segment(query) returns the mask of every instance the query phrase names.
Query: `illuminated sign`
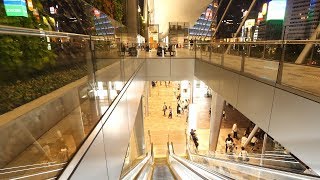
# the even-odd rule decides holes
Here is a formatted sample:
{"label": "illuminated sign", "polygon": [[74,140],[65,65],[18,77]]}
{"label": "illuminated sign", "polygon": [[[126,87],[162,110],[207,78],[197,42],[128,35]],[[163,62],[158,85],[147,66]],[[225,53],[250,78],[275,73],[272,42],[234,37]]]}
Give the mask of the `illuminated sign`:
{"label": "illuminated sign", "polygon": [[5,9],[7,17],[8,16],[19,16],[28,17],[28,15],[26,5],[26,1],[24,0],[4,0]]}
{"label": "illuminated sign", "polygon": [[262,22],[264,18],[263,17],[262,12],[259,12],[258,14],[257,23],[260,24],[261,20]]}
{"label": "illuminated sign", "polygon": [[250,28],[254,26],[255,26],[255,19],[249,19],[245,21],[245,23],[244,27],[246,28]]}
{"label": "illuminated sign", "polygon": [[262,9],[262,15],[266,15],[267,11],[268,5],[267,3],[264,3]]}
{"label": "illuminated sign", "polygon": [[267,20],[283,20],[285,16],[286,4],[286,0],[274,0],[270,2],[269,3],[269,4],[267,16]]}

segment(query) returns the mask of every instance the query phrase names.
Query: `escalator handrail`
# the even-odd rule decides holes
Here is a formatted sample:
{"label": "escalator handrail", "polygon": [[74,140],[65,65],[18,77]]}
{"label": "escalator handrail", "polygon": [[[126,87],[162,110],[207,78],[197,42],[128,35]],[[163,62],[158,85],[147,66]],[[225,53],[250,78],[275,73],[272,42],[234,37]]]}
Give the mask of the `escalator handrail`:
{"label": "escalator handrail", "polygon": [[[298,173],[294,171],[290,171],[287,169],[281,168],[283,169],[278,169],[271,167],[266,167],[254,164],[245,163],[241,162],[233,161],[231,162],[236,162],[241,164],[245,164],[260,168],[272,169],[273,170],[281,171],[294,174],[300,175],[304,175],[308,176],[317,177],[318,179],[318,176],[310,174],[304,174]],[[217,159],[219,160],[223,160],[230,161],[225,159],[222,158],[209,156],[210,155],[203,155],[196,153],[191,152],[190,149],[190,145],[191,144],[187,143],[187,152],[191,154],[197,155],[209,158]],[[295,164],[293,163],[299,164],[297,163],[301,164],[300,163],[296,161],[297,162],[289,161],[284,161],[280,160],[268,159],[264,158],[264,160],[272,161],[276,161],[281,162]],[[225,154],[225,156],[230,157],[234,157],[233,155],[229,155]],[[223,155],[222,153],[221,155]],[[302,164],[301,166],[303,166]]]}
{"label": "escalator handrail", "polygon": [[[263,156],[274,156],[270,154],[248,154],[247,158],[257,158],[261,159],[262,156],[263,158],[263,160],[268,161],[272,161],[288,163],[296,164],[300,164],[296,159],[289,155],[287,157],[294,159],[292,161],[288,160],[282,160],[274,158],[267,158]],[[228,157],[234,157],[234,154],[230,155],[231,154],[225,154],[221,153],[213,152],[214,155],[222,155]],[[194,142],[191,139],[191,135],[189,135],[190,142],[191,140],[193,145]],[[189,143],[187,141],[187,147]],[[210,157],[210,155],[207,156]]]}
{"label": "escalator handrail", "polygon": [[[263,154],[261,155],[249,155],[246,157],[253,159],[261,159],[262,156],[262,160],[265,161],[270,161],[281,162],[285,163],[300,164],[300,163],[293,158],[293,160],[284,160],[272,158],[267,158],[263,156]],[[230,154],[216,153],[212,154],[215,156],[217,155],[220,156],[233,157],[235,157],[233,156],[237,154],[231,154],[233,155]],[[211,157],[209,154],[208,157]]]}
{"label": "escalator handrail", "polygon": [[285,174],[288,176],[292,176],[301,178],[306,179],[310,178],[315,179],[320,179],[319,176],[314,175],[310,174],[300,174],[298,173],[285,171],[272,168],[259,166],[260,165],[251,164],[247,164],[235,161],[232,161],[218,158],[206,156],[207,155],[201,155],[197,153],[196,154],[190,151],[190,145],[187,140],[187,152],[193,155],[203,157],[205,158],[217,160],[225,162],[239,165],[248,167],[249,168],[253,168],[258,169],[262,171],[270,171],[273,173],[281,174],[281,175]]}
{"label": "escalator handrail", "polygon": [[203,167],[198,164],[188,160],[184,159],[183,160],[174,153],[173,143],[171,141],[171,145],[170,147],[168,142],[168,146],[169,156],[170,156],[178,162],[187,168],[195,174],[203,179],[209,179],[196,171],[191,167],[190,168],[190,164],[197,167],[198,168],[206,172],[222,179],[232,179],[228,177],[219,173],[215,172],[212,171],[207,169],[208,168]]}
{"label": "escalator handrail", "polygon": [[318,176],[306,174],[300,174],[291,172],[283,171],[276,169],[271,168],[263,167],[257,165],[251,164],[247,164],[234,161],[231,161],[223,159],[218,158],[210,157],[204,155],[196,154],[189,152],[194,156],[199,156],[203,158],[211,159],[224,162],[227,163],[233,164],[237,166],[243,166],[247,168],[251,168],[257,169],[259,170],[268,172],[278,174],[282,174],[280,175],[286,174],[286,176],[289,176],[297,178],[298,177],[304,179],[320,179]]}
{"label": "escalator handrail", "polygon": [[135,177],[134,179],[136,179],[141,176],[142,172],[146,169],[148,165],[152,165],[154,161],[154,156],[153,147],[153,143],[151,143],[151,147],[150,154],[151,157],[149,159],[143,166]]}
{"label": "escalator handrail", "polygon": [[124,175],[122,175],[124,176],[120,178],[123,180],[128,180],[133,178],[131,177],[137,177],[141,171],[152,157],[150,153],[147,153],[147,155],[142,161],[135,165],[135,167],[133,168]]}

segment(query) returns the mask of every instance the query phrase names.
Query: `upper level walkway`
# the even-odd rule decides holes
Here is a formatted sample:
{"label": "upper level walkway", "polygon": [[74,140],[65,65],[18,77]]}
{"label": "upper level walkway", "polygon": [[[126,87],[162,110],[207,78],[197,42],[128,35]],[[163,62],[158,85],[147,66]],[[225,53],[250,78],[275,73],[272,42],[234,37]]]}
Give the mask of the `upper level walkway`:
{"label": "upper level walkway", "polygon": [[[121,55],[118,45],[103,44],[103,40],[82,36],[66,34],[62,36],[54,35],[56,41],[50,42],[57,59],[59,74],[63,68],[68,69],[75,64],[80,64],[80,68],[76,72],[71,71],[63,76],[57,76],[58,82],[52,82],[48,76],[55,74],[51,72],[35,78],[14,84],[26,87],[19,90],[45,89],[49,86],[48,91],[41,91],[42,94],[34,96],[34,100],[0,116],[1,128],[1,146],[5,147],[1,153],[1,165],[3,172],[20,166],[17,176],[24,175],[25,166],[36,166],[35,171],[42,168],[36,165],[44,163],[51,167],[56,166],[54,173],[62,170],[62,166],[81,150],[88,137],[93,136],[91,142],[98,137],[107,143],[106,147],[112,144],[111,137],[129,137],[134,119],[134,113],[128,113],[120,119],[124,126],[130,127],[124,131],[119,127],[118,131],[126,134],[122,136],[118,135],[116,131],[109,131],[111,127],[117,126],[116,120],[107,121],[108,127],[104,125],[115,109],[119,109],[118,116],[123,111],[118,108],[127,107],[124,112],[135,112],[137,103],[145,87],[144,83],[148,80],[150,72],[164,73],[168,69],[181,79],[193,80],[195,76],[204,81],[213,89],[222,94],[225,98],[242,112],[266,130],[275,133],[274,137],[281,136],[279,129],[272,131],[279,124],[271,122],[270,117],[275,116],[282,126],[286,124],[280,111],[285,107],[291,108],[295,105],[294,113],[299,113],[298,109],[309,113],[312,122],[306,125],[313,133],[317,123],[312,121],[316,116],[312,108],[317,107],[319,89],[319,83],[315,81],[319,76],[319,67],[288,63],[278,59],[272,60],[248,56],[242,53],[241,56],[215,51],[213,45],[196,45],[196,51],[177,47],[175,56],[166,55],[162,57],[157,56],[154,49],[149,52],[138,50],[138,55],[134,57]],[[272,100],[277,100],[277,93],[283,93],[281,90],[299,95],[300,99],[295,96],[301,104],[287,103],[291,106],[274,103],[275,107]],[[269,100],[263,99],[259,91],[252,92],[253,88],[262,86],[267,87],[269,94],[264,95]],[[245,78],[256,81],[259,85],[241,89]],[[243,101],[250,102],[250,97],[259,103],[247,103],[251,106],[245,108]],[[310,104],[301,96],[313,100],[313,105],[310,109]],[[293,125],[298,124],[297,118],[290,116]],[[113,133],[114,136],[103,136],[102,126],[106,134]],[[10,94],[2,97],[6,103],[8,98],[12,98]],[[2,173],[5,177],[10,176],[11,171]],[[35,34],[35,38],[42,38],[43,34]],[[120,139],[124,142],[118,145],[127,145],[126,139]],[[74,78],[68,81],[64,80],[65,76]],[[269,112],[275,112],[274,106],[280,114],[272,114]],[[91,133],[96,131],[100,133],[99,137]],[[10,101],[10,106],[15,104],[19,101]],[[114,150],[109,149],[110,159]],[[29,97],[27,92],[20,97]],[[59,86],[51,87],[60,83],[66,83]],[[126,95],[127,88],[132,90]],[[119,102],[123,102],[122,106],[117,106]],[[308,137],[319,137],[312,134]],[[38,82],[46,83],[38,86]],[[258,94],[244,94],[249,92]],[[267,104],[267,106],[258,106],[262,104]],[[89,142],[86,147],[92,146]],[[129,88],[133,81],[133,87]],[[120,99],[125,95],[126,99]],[[296,152],[302,152],[302,148]],[[219,87],[215,86],[218,81]],[[81,79],[73,83],[76,79]],[[311,160],[307,158],[302,160]]]}

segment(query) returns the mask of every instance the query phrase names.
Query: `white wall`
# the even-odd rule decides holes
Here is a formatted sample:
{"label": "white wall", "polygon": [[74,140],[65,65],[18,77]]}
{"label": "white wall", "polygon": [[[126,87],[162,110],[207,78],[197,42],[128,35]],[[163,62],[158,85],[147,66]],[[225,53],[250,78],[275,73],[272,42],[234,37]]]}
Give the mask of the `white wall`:
{"label": "white wall", "polygon": [[188,59],[167,58],[163,59],[148,59],[146,60],[147,70],[147,76],[146,80],[156,80],[154,81],[161,80],[172,80],[170,81],[179,80],[193,80],[194,74],[194,59]]}
{"label": "white wall", "polygon": [[196,60],[195,65],[195,75],[198,79],[203,81],[215,91],[225,98],[227,102],[231,104],[238,109],[238,110],[285,147],[306,164],[320,174],[320,157],[319,153],[320,145],[320,130],[319,132],[320,123],[319,119],[320,115],[320,104],[299,96],[244,76],[232,72],[206,62]]}

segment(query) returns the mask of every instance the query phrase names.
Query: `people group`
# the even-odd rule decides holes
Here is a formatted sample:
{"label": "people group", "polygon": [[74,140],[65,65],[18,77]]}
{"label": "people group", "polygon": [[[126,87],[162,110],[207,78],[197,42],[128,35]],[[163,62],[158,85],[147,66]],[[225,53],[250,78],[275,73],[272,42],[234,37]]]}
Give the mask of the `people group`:
{"label": "people group", "polygon": [[[180,93],[176,96],[177,102],[176,111],[176,115],[177,117],[181,117],[181,115],[185,114],[187,115],[189,104],[189,100],[187,99],[181,100],[181,95]],[[171,106],[167,106],[165,101],[162,106],[163,116],[167,116],[167,110],[168,112],[168,118],[171,119],[172,119],[173,115],[173,110]],[[153,88],[156,87],[157,83],[156,81],[152,81],[151,84]],[[169,81],[165,81],[165,85],[167,88],[169,84],[170,85],[171,82]],[[161,80],[160,82],[160,86],[162,84]],[[175,93],[176,95],[176,92]]]}

